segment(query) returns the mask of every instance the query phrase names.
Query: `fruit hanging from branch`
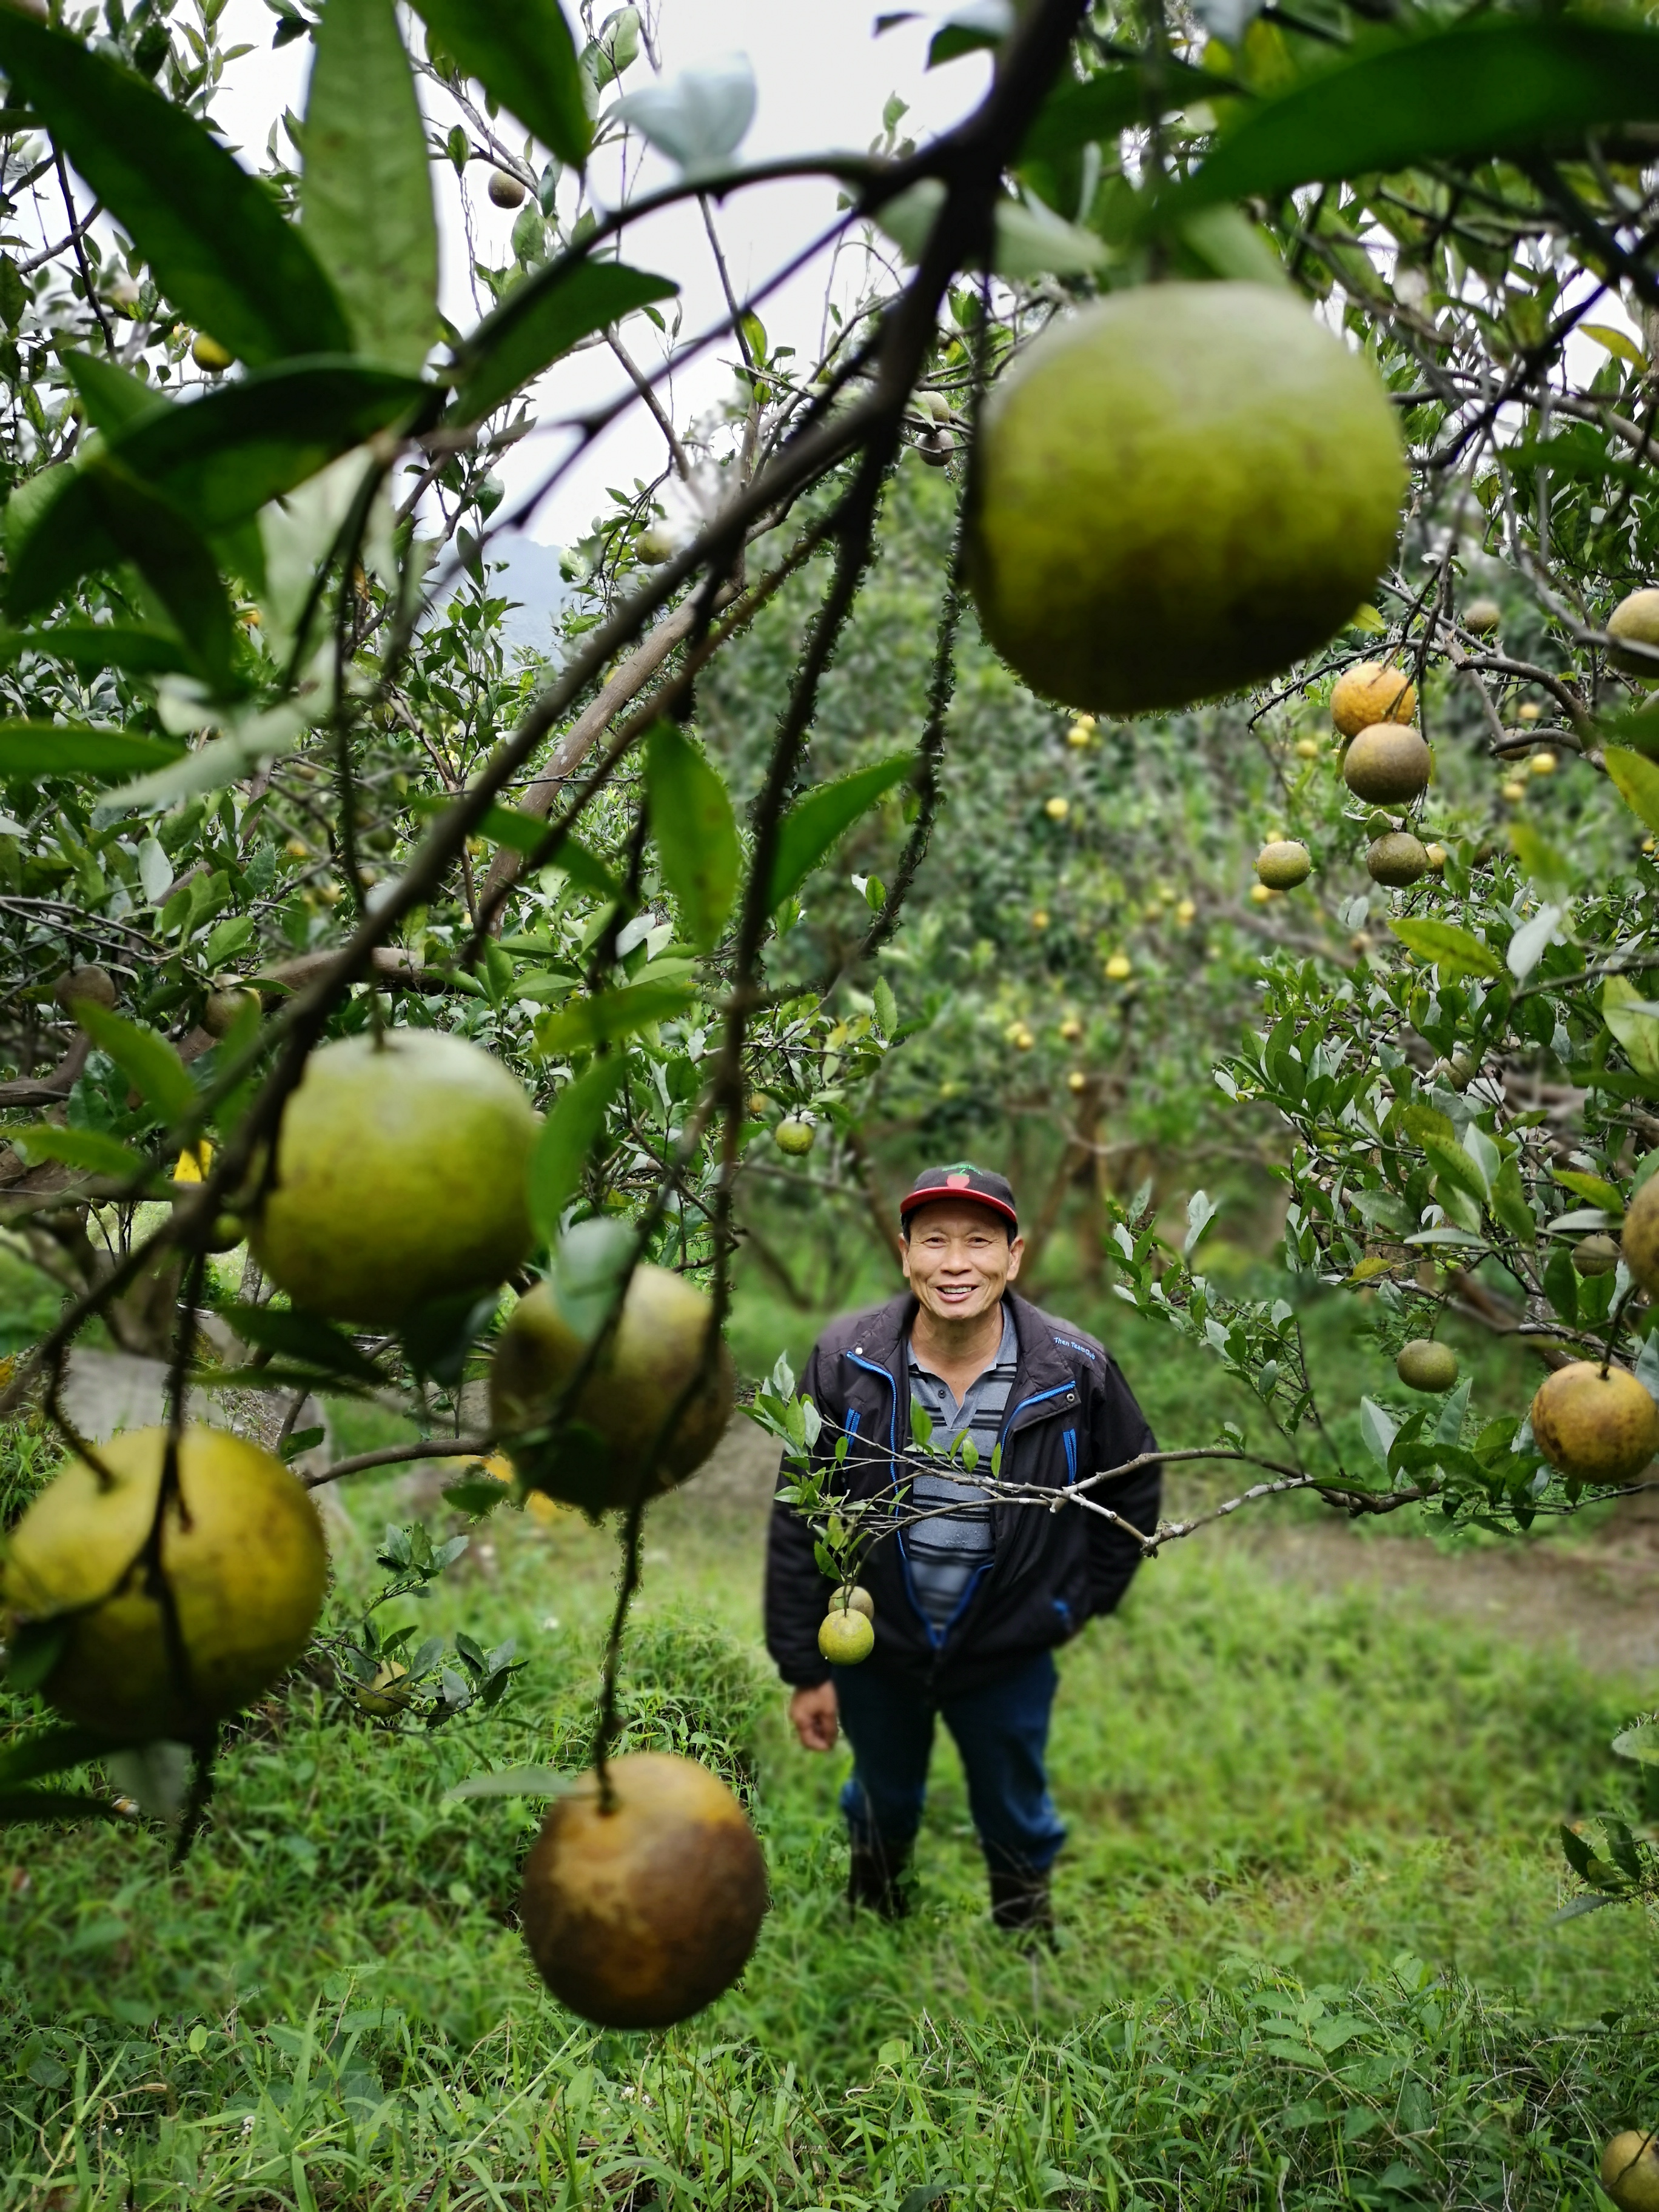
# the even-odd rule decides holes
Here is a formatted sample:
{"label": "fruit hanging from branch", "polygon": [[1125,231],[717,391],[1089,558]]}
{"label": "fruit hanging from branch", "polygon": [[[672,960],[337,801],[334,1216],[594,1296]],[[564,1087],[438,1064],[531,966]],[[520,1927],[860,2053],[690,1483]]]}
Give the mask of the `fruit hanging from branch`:
{"label": "fruit hanging from branch", "polygon": [[524,1869],[520,1914],[524,1936],[539,1974],[553,1995],[581,2016],[605,2027],[632,2029],[669,2027],[709,2005],[736,1980],[752,1953],[769,1902],[765,1868],[758,1842],[737,1797],[718,1778],[694,1760],[643,1753],[609,1762],[610,1803],[593,1773],[552,1803]]}
{"label": "fruit hanging from branch", "polygon": [[[1615,608],[1606,623],[1608,636],[1616,641],[1609,656],[1617,668],[1648,683],[1659,683],[1659,588],[1645,587],[1628,594]],[[1646,651],[1620,651],[1619,644],[1650,648]]]}
{"label": "fruit hanging from branch", "polygon": [[1546,1457],[1563,1474],[1582,1481],[1613,1485],[1631,1481],[1645,1468],[1659,1448],[1659,1407],[1641,1382],[1626,1370],[1580,1359],[1550,1374],[1532,1401],[1531,1419],[1534,1439]]}
{"label": "fruit hanging from branch", "polygon": [[1409,723],[1416,708],[1416,689],[1403,671],[1374,662],[1361,662],[1346,671],[1334,686],[1329,703],[1334,725],[1344,737],[1352,738],[1376,723]]}
{"label": "fruit hanging from branch", "polygon": [[1126,714],[1187,704],[1278,672],[1332,635],[1370,592],[1395,544],[1406,473],[1392,408],[1372,368],[1320,326],[1292,295],[1254,283],[1170,283],[1119,293],[1052,325],[997,386],[976,453],[969,579],[990,641],[1037,693],[1073,707]]}
{"label": "fruit hanging from branch", "polygon": [[1367,872],[1374,881],[1384,886],[1400,888],[1408,886],[1430,872],[1431,865],[1425,848],[1417,837],[1407,832],[1393,831],[1372,842],[1364,858]]}
{"label": "fruit hanging from branch", "polygon": [[[713,1304],[706,1295],[671,1271],[645,1263],[634,1267],[619,1316],[605,1335],[620,1277],[616,1254],[632,1242],[615,1223],[580,1224],[564,1241],[550,1279],[537,1285],[518,1303],[501,1334],[489,1374],[492,1425],[527,1484],[596,1516],[672,1488],[694,1473],[714,1449],[730,1419],[736,1389],[731,1353],[718,1337]],[[585,1364],[588,1370],[568,1405],[562,1402]]]}
{"label": "fruit hanging from branch", "polygon": [[1306,846],[1294,840],[1274,840],[1264,845],[1255,861],[1255,872],[1260,881],[1272,889],[1284,890],[1296,887],[1307,878],[1313,865]]}
{"label": "fruit hanging from branch", "polygon": [[526,1179],[539,1121],[517,1081],[501,1063],[468,1041],[434,1031],[398,1029],[339,1041],[313,1054],[283,1114],[272,1182],[250,1228],[251,1244],[262,1267],[299,1307],[364,1326],[394,1326],[419,1306],[439,1298],[492,1289],[526,1257],[532,1241]]}
{"label": "fruit hanging from branch", "polygon": [[1402,1346],[1396,1358],[1396,1372],[1401,1382],[1413,1390],[1427,1394],[1440,1394],[1450,1389],[1458,1379],[1459,1368],[1458,1358],[1450,1346],[1430,1339],[1413,1339]]}
{"label": "fruit hanging from branch", "polygon": [[1430,749],[1418,731],[1402,723],[1383,723],[1369,726],[1352,739],[1341,764],[1344,780],[1355,796],[1374,804],[1401,804],[1416,798],[1428,787],[1431,765]]}
{"label": "fruit hanging from branch", "polygon": [[9,1641],[61,1632],[62,1648],[43,1680],[43,1696],[64,1718],[122,1741],[197,1741],[268,1687],[302,1652],[320,1609],[328,1570],[317,1509],[295,1476],[267,1450],[226,1431],[195,1425],[179,1438],[176,1492],[161,1510],[159,1545],[153,1543],[167,1437],[161,1427],[127,1432],[98,1449],[108,1483],[84,1459],[71,1458],[31,1505],[10,1535],[3,1581]]}

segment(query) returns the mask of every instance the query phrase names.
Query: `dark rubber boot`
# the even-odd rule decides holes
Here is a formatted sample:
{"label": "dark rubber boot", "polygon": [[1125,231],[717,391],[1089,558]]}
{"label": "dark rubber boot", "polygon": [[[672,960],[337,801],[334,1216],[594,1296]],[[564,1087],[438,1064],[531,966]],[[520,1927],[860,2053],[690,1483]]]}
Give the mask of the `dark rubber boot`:
{"label": "dark rubber boot", "polygon": [[997,1928],[1052,1943],[1055,1929],[1048,1872],[991,1869],[989,1875],[992,1918]]}
{"label": "dark rubber boot", "polygon": [[865,1907],[893,1922],[908,1916],[909,1897],[902,1881],[909,1857],[909,1846],[883,1846],[878,1840],[865,1843],[852,1841],[848,1899],[850,1908]]}

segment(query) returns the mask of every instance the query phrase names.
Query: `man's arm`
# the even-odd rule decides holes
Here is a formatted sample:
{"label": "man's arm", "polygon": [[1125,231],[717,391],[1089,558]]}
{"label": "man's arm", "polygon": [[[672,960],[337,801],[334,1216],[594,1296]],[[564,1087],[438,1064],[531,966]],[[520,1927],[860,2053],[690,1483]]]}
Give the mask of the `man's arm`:
{"label": "man's arm", "polygon": [[[1108,1357],[1097,1388],[1092,1436],[1097,1471],[1123,1465],[1156,1449],[1154,1435],[1120,1370]],[[1143,1553],[1134,1537],[1115,1522],[1093,1514],[1088,1515],[1091,1614],[1108,1614],[1119,1604],[1141,1561]],[[1092,1488],[1089,1494],[1145,1535],[1156,1528],[1161,1508],[1161,1468],[1157,1462]]]}

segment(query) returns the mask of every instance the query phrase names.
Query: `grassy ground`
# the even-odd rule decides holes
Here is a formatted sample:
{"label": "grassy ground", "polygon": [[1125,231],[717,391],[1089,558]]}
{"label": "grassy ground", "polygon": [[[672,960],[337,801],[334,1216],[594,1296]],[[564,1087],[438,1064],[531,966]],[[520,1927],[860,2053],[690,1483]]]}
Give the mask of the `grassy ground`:
{"label": "grassy ground", "polygon": [[[1231,1534],[1178,1547],[1141,1573],[1126,1609],[1066,1654],[1053,1765],[1072,1840],[1058,1874],[1061,1946],[1034,1965],[990,1929],[955,1754],[942,1747],[922,1847],[921,1910],[902,1928],[846,1917],[834,1796],[845,1765],[794,1750],[757,1638],[762,1492],[737,1478],[691,1487],[653,1514],[626,1682],[630,1740],[694,1750],[744,1788],[767,1846],[775,1906],[743,1984],[699,2021],[663,2037],[595,2036],[538,1991],[512,1924],[517,1868],[538,1809],[515,1801],[442,1804],[446,1787],[484,1765],[580,1761],[614,1563],[608,1538],[575,1519],[501,1515],[416,1612],[491,1644],[516,1635],[526,1669],[501,1712],[430,1737],[370,1726],[321,1680],[300,1680],[231,1747],[209,1836],[180,1873],[147,1829],[9,1832],[0,1877],[0,2037],[12,2062],[0,2098],[0,2185],[6,2205],[459,2207],[600,2203],[902,2208],[909,2191],[941,2185],[980,2205],[1200,2208],[1428,2203],[1594,2206],[1594,2151],[1607,2131],[1659,2111],[1649,2079],[1655,1934],[1621,1911],[1549,1928],[1561,1891],[1555,1822],[1629,1795],[1607,1741],[1643,1698],[1641,1686],[1589,1676],[1565,1651],[1498,1643],[1390,1591],[1273,1580]],[[1103,1322],[1166,1437],[1224,1409],[1168,1343],[1071,1299],[1081,1319]],[[382,1526],[416,1510],[406,1484],[356,1486],[335,1534],[337,1620],[366,1600]],[[1338,1313],[1311,1317],[1340,1382],[1340,1419],[1388,1372]],[[751,1369],[777,1349],[779,1307],[750,1289],[737,1328]]]}

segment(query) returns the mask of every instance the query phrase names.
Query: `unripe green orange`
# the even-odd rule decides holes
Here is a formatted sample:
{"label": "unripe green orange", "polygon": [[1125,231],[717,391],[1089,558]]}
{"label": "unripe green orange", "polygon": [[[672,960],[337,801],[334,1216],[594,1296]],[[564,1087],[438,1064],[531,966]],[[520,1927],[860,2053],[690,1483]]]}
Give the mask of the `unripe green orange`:
{"label": "unripe green orange", "polygon": [[1289,292],[1237,282],[1153,284],[1121,291],[1053,323],[997,386],[975,454],[969,580],[989,641],[1038,693],[1073,706],[1121,714],[1182,705],[1279,672],[1336,632],[1372,588],[1394,546],[1405,475],[1394,413],[1373,369],[1321,326]]}
{"label": "unripe green orange", "polygon": [[526,187],[520,180],[506,171],[492,167],[487,186],[488,198],[496,207],[507,210],[517,209],[526,199]]}
{"label": "unripe green orange", "polygon": [[[1631,593],[1614,609],[1606,625],[1609,638],[1652,648],[1659,648],[1659,589],[1646,587]],[[1649,683],[1659,683],[1659,651],[1640,653],[1620,651],[1615,644],[1609,654],[1615,666]]]}
{"label": "unripe green orange", "polygon": [[1653,1176],[1638,1190],[1625,1214],[1620,1237],[1621,1253],[1632,1277],[1651,1297],[1659,1297],[1659,1176]]}
{"label": "unripe green orange", "polygon": [[191,348],[191,358],[197,366],[212,374],[220,374],[233,365],[235,356],[221,343],[205,332],[196,334]]}
{"label": "unripe green orange", "polygon": [[1369,847],[1365,859],[1366,870],[1375,882],[1389,887],[1405,887],[1415,882],[1430,872],[1430,860],[1425,846],[1411,833],[1395,831],[1377,839]]}
{"label": "unripe green orange", "polygon": [[817,1646],[823,1658],[836,1665],[857,1665],[868,1657],[875,1644],[873,1621],[860,1609],[836,1607],[825,1615],[817,1632]]}
{"label": "unripe green orange", "polygon": [[803,1157],[811,1152],[815,1144],[816,1125],[801,1115],[790,1115],[780,1121],[774,1129],[774,1140],[779,1149],[791,1158]]}
{"label": "unripe green orange", "polygon": [[117,989],[112,979],[103,967],[94,963],[70,969],[58,978],[52,991],[58,1004],[70,1012],[78,1004],[88,1004],[107,1011],[113,1008],[117,1000]]}
{"label": "unripe green orange", "polygon": [[1462,618],[1464,628],[1480,636],[1498,631],[1502,621],[1502,607],[1495,599],[1483,596],[1470,600],[1464,611]]}
{"label": "unripe green orange", "polygon": [[243,988],[229,988],[211,992],[204,1002],[201,1018],[203,1026],[214,1038],[222,1038],[228,1035],[238,1019],[249,1006],[258,1010],[260,1000],[257,992]]}
{"label": "unripe green orange", "polygon": [[1416,704],[1415,687],[1407,674],[1399,669],[1368,660],[1349,667],[1337,681],[1331,693],[1330,709],[1334,726],[1347,738],[1377,723],[1409,723]]}
{"label": "unripe green orange", "polygon": [[1607,2145],[1601,2162],[1600,2179],[1603,2189],[1622,2212],[1659,2212],[1659,2143],[1653,2132],[1631,2130],[1617,2134]]}
{"label": "unripe green orange", "polygon": [[526,1182],[539,1121],[515,1078],[479,1047],[440,1032],[401,1029],[335,1042],[313,1054],[283,1114],[274,1179],[249,1237],[261,1267],[299,1306],[366,1326],[395,1325],[428,1300],[495,1287],[526,1256],[532,1241]]}
{"label": "unripe green orange", "polygon": [[[592,1334],[575,1325],[552,1286],[540,1283],[520,1300],[501,1333],[490,1372],[492,1425],[506,1439],[514,1464],[531,1486],[594,1516],[673,1486],[693,1474],[714,1449],[731,1418],[736,1380],[729,1351],[717,1338],[707,1358],[714,1309],[703,1293],[670,1271],[643,1264],[634,1268],[618,1322],[563,1416],[581,1427],[538,1443],[531,1433],[553,1422],[560,1394],[586,1356]],[[676,1415],[680,1400],[696,1383],[690,1402]]]}
{"label": "unripe green orange", "polygon": [[[42,1686],[46,1701],[67,1720],[124,1741],[195,1741],[268,1687],[304,1650],[323,1599],[328,1566],[320,1522],[311,1498],[294,1474],[263,1448],[227,1432],[200,1426],[185,1429],[179,1443],[178,1497],[163,1516],[157,1586],[144,1555],[155,1516],[167,1437],[160,1427],[128,1432],[98,1448],[110,1486],[83,1460],[70,1458],[27,1510],[9,1538],[3,1578],[5,1609],[15,1623],[43,1623],[70,1615],[64,1648]],[[178,1650],[171,1646],[167,1602],[178,1625]]]}
{"label": "unripe green orange", "polygon": [[1536,1393],[1530,1410],[1534,1437],[1543,1455],[1562,1473],[1586,1482],[1623,1484],[1642,1472],[1659,1449],[1659,1407],[1643,1384],[1627,1370],[1611,1367],[1604,1376],[1598,1362],[1580,1360],[1552,1373]]}
{"label": "unripe green orange", "polygon": [[1341,765],[1345,781],[1357,797],[1374,804],[1395,804],[1416,798],[1429,784],[1431,769],[1430,748],[1419,732],[1408,726],[1392,722],[1370,726],[1357,735],[1348,746]]}
{"label": "unripe green orange", "polygon": [[732,1984],[749,1960],[769,1902],[764,1862],[752,1829],[733,1792],[707,1769],[688,1759],[641,1753],[609,1761],[612,1808],[603,1809],[597,1775],[589,1774],[551,1804],[524,1869],[520,1915],[525,1938],[538,1972],[556,1998],[602,2027],[629,2029],[667,2027],[706,2007]]}
{"label": "unripe green orange", "polygon": [[1598,1234],[1582,1238],[1571,1249],[1571,1262],[1580,1277],[1590,1278],[1615,1273],[1620,1261],[1620,1247],[1611,1236]]}
{"label": "unripe green orange", "polygon": [[1413,1390],[1436,1395],[1450,1389],[1458,1379],[1459,1364],[1452,1347],[1432,1340],[1415,1339],[1403,1346],[1396,1358],[1396,1372],[1400,1381]]}
{"label": "unripe green orange", "polygon": [[1273,890],[1288,890],[1303,883],[1310,873],[1312,863],[1307,847],[1296,840],[1274,840],[1263,846],[1255,866],[1259,880]]}
{"label": "unripe green orange", "polygon": [[872,1621],[876,1616],[873,1601],[867,1590],[855,1584],[848,1586],[837,1586],[831,1601],[831,1610],[848,1607],[863,1613]]}

